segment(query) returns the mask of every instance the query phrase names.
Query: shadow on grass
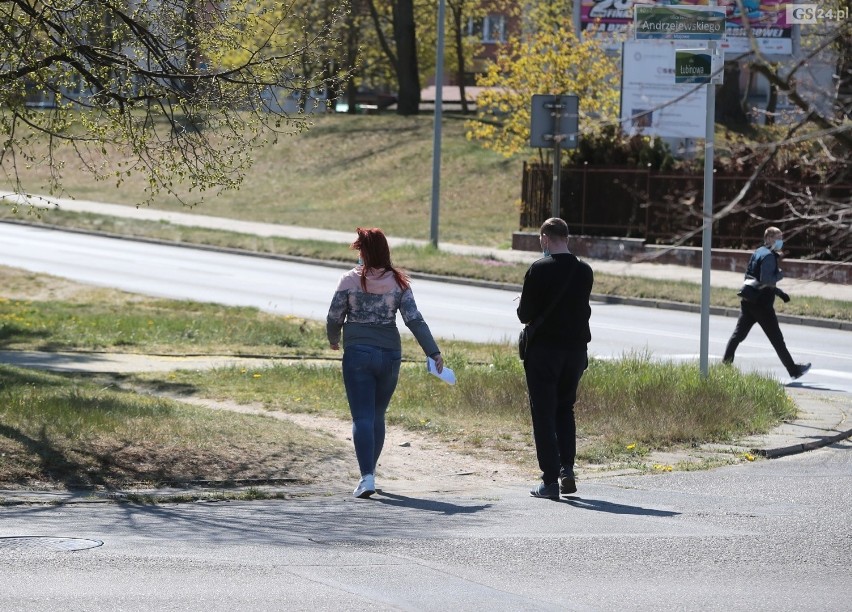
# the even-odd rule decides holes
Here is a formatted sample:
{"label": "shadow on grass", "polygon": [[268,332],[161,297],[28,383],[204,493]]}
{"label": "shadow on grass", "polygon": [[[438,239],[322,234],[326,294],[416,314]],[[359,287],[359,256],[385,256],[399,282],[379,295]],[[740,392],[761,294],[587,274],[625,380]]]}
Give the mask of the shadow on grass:
{"label": "shadow on grass", "polygon": [[0,348],[11,345],[18,342],[49,337],[53,333],[46,330],[35,330],[29,329],[16,325],[7,323],[0,326]]}
{"label": "shadow on grass", "polygon": [[[129,448],[126,443],[123,448],[110,448],[102,453],[91,450],[74,449],[74,453],[88,459],[84,461],[72,459],[70,452],[61,449],[51,442],[46,432],[46,428],[42,427],[37,438],[28,435],[16,428],[0,424],[0,435],[23,446],[26,452],[38,459],[38,465],[33,476],[38,479],[70,490],[81,489],[89,489],[94,487],[115,488],[124,480],[135,480],[140,481],[167,477],[161,469],[153,473],[136,469],[131,461],[120,461],[118,456]],[[32,476],[25,480],[32,480]]]}
{"label": "shadow on grass", "polygon": [[[265,469],[263,464],[266,456],[248,458],[242,461],[234,461],[221,472],[212,476],[205,474],[204,465],[217,463],[220,458],[214,453],[183,461],[178,451],[140,447],[128,442],[107,445],[100,448],[76,448],[64,450],[50,440],[44,427],[36,438],[16,428],[0,424],[0,436],[21,445],[26,453],[37,460],[37,465],[29,469],[28,474],[6,482],[29,486],[34,482],[47,482],[70,491],[95,489],[119,490],[131,487],[193,486],[202,483],[213,483],[222,488],[239,485],[254,485],[272,482],[309,482],[305,478],[299,477],[301,465],[299,453],[285,450],[281,452],[291,457],[278,458],[272,471]],[[340,454],[330,453],[332,457]]]}
{"label": "shadow on grass", "polygon": [[64,384],[61,379],[55,378],[49,374],[20,368],[13,365],[9,366],[0,363],[0,390],[10,388],[14,388],[19,386],[36,385],[43,387],[50,386],[61,386]]}
{"label": "shadow on grass", "polygon": [[[40,462],[39,475],[44,479],[60,483],[70,489],[79,488],[85,484],[78,477],[86,468],[81,464],[69,459],[65,454],[54,447],[49,441],[43,427],[39,438],[33,438],[12,427],[0,423],[0,435],[21,444],[30,453],[38,457]],[[103,480],[96,475],[92,475],[90,484],[103,484]]]}
{"label": "shadow on grass", "polygon": [[200,388],[194,384],[164,380],[160,379],[141,381],[131,379],[132,391],[159,396],[164,395],[170,397],[188,397],[196,395]]}

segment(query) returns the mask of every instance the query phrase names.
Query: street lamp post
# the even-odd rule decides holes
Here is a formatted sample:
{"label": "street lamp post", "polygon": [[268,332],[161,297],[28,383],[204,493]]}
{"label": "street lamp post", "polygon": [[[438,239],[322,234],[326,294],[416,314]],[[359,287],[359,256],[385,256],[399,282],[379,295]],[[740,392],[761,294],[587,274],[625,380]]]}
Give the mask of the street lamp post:
{"label": "street lamp post", "polygon": [[433,247],[438,248],[440,193],[442,107],[443,77],[445,0],[438,0],[437,33],[434,115],[433,143],[432,182],[432,197],[430,231],[430,241]]}

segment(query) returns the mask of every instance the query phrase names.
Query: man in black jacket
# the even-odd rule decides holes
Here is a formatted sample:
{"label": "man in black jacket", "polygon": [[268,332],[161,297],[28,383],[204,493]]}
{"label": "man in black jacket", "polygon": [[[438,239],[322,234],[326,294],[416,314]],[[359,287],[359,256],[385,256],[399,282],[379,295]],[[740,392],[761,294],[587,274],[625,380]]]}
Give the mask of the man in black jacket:
{"label": "man in black jacket", "polygon": [[542,482],[530,492],[532,496],[553,499],[576,492],[573,468],[576,452],[576,430],[574,407],[579,381],[588,364],[587,346],[591,338],[589,323],[591,312],[589,301],[593,283],[593,270],[568,250],[568,225],[560,218],[550,218],[541,225],[540,240],[544,257],[533,263],[526,273],[517,313],[521,323],[537,322],[536,331],[529,344],[524,361],[524,366],[529,394],[534,437],[539,465],[542,472]]}

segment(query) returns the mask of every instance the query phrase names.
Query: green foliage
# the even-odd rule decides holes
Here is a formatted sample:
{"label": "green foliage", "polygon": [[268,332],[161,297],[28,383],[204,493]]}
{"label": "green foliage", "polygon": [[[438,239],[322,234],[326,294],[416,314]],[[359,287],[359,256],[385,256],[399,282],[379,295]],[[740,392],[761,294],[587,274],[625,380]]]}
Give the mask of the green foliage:
{"label": "green foliage", "polygon": [[584,164],[618,166],[635,166],[648,167],[655,170],[671,170],[676,164],[668,146],[660,139],[639,135],[627,136],[616,126],[605,126],[599,132],[590,134],[580,140],[577,149],[568,151],[566,156],[570,164],[580,165]]}
{"label": "green foliage", "polygon": [[[7,137],[0,151],[0,166],[18,194],[27,191],[18,174],[30,166],[45,165],[51,169],[50,193],[62,192],[64,166],[78,158],[88,176],[122,185],[129,176],[140,173],[147,179],[140,200],[165,192],[181,199],[187,186],[195,198],[201,191],[237,188],[251,162],[251,151],[271,135],[305,129],[305,117],[282,112],[269,102],[269,95],[283,97],[324,85],[327,74],[316,75],[316,67],[332,59],[336,43],[331,31],[340,11],[332,4],[290,3],[285,10],[279,2],[244,0],[217,4],[216,10],[202,10],[199,0],[160,2],[149,0],[135,3],[75,2],[38,3],[39,10],[23,10],[23,3],[0,2],[0,126]],[[45,134],[50,138],[47,153],[34,142]],[[33,108],[31,101],[49,108]]]}
{"label": "green foliage", "polygon": [[536,94],[573,94],[579,97],[579,127],[582,139],[601,130],[597,118],[617,116],[620,72],[614,60],[605,53],[597,40],[589,39],[579,42],[570,25],[561,25],[555,28],[543,28],[524,38],[512,37],[497,58],[483,75],[477,78],[477,85],[488,88],[477,99],[478,119],[467,122],[468,138],[481,141],[483,146],[508,156],[529,151],[530,109],[532,96]]}

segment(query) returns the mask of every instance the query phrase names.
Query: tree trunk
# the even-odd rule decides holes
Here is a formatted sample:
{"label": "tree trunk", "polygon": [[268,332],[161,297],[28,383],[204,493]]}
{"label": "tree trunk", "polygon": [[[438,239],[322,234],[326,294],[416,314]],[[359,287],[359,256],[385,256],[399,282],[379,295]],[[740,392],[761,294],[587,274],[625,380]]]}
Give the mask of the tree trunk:
{"label": "tree trunk", "polygon": [[402,115],[415,115],[419,113],[421,94],[416,47],[416,35],[413,0],[398,0],[394,6],[393,15],[393,26],[397,60],[396,70],[399,89],[398,93],[397,114]]}
{"label": "tree trunk", "polygon": [[356,21],[356,3],[352,2],[352,9],[347,15],[345,25],[345,53],[347,69],[347,76],[345,84],[345,94],[347,105],[347,114],[355,114],[357,101],[357,88],[355,82],[355,75],[354,68],[356,67],[359,53],[360,36],[359,27]]}
{"label": "tree trunk", "polygon": [[724,81],[716,94],[716,109],[715,120],[732,129],[741,129],[749,125],[749,121],[742,104],[739,84],[740,72],[739,62],[733,61],[724,63]]}
{"label": "tree trunk", "polygon": [[769,96],[766,107],[765,124],[768,126],[775,125],[778,99],[778,87],[774,84],[770,83]]}
{"label": "tree trunk", "polygon": [[[837,115],[839,120],[852,118],[852,27],[846,27],[843,31],[838,41],[838,58],[837,62],[838,98],[837,105],[838,111]],[[849,0],[845,1],[845,8],[849,9],[852,4]]]}
{"label": "tree trunk", "polygon": [[463,44],[462,19],[462,6],[451,7],[454,26],[454,43],[457,62],[457,74],[456,78],[458,83],[462,114],[469,114],[469,106],[466,98],[465,83],[465,60]]}

